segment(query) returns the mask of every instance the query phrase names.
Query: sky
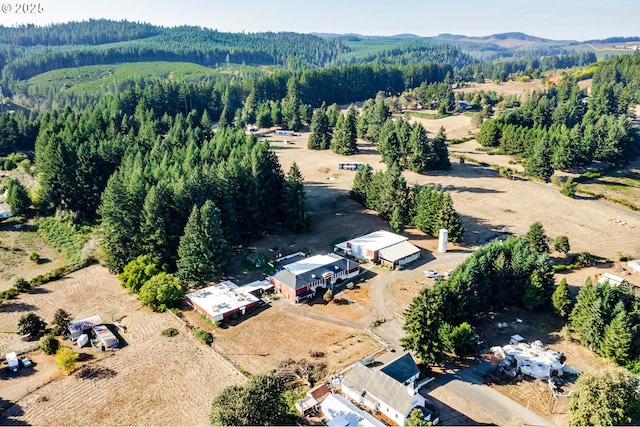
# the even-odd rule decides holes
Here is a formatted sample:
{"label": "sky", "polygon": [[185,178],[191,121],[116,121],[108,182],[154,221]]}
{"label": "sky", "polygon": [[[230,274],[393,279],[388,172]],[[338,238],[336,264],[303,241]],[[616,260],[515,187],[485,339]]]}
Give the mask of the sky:
{"label": "sky", "polygon": [[444,33],[480,36],[506,32],[522,32],[530,35],[559,40],[582,40],[604,38],[614,36],[640,36],[640,1],[636,0],[481,0],[434,1],[430,0],[298,0],[86,0],[41,0],[37,3],[27,3],[41,6],[41,13],[19,13],[22,2],[0,0],[0,25],[11,26],[31,23],[42,25],[59,22],[78,21],[94,18],[123,19],[165,26],[194,25],[230,32],[292,31],[302,33],[353,33],[365,35],[389,35],[409,33],[421,36],[433,36]]}

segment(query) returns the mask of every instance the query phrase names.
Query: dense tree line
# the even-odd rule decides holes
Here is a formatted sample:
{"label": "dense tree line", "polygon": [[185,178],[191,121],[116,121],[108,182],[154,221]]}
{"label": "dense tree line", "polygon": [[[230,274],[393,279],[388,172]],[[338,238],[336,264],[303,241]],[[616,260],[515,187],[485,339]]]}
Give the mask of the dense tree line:
{"label": "dense tree line", "polygon": [[618,83],[620,96],[607,84],[594,84],[591,94],[588,98],[578,87],[575,81],[567,77],[560,85],[542,93],[535,92],[518,107],[507,111],[497,118],[485,120],[476,139],[484,147],[498,147],[502,153],[528,158],[525,164],[525,173],[548,182],[555,169],[566,169],[579,165],[587,164],[594,160],[616,164],[629,162],[638,152],[638,132],[632,126],[627,114],[632,98],[625,96],[624,83]]}
{"label": "dense tree line", "polygon": [[[22,80],[50,70],[88,65],[149,61],[186,61],[208,66],[216,66],[228,63],[244,63],[260,65],[277,65],[291,69],[326,66],[340,54],[349,50],[338,40],[326,40],[310,34],[286,33],[228,33],[197,27],[188,26],[165,28],[120,21],[95,20],[87,22],[53,25],[46,27],[25,26],[13,28],[0,27],[0,40],[5,37],[4,43],[11,45],[21,44],[25,46],[17,57],[6,57],[7,63],[3,71],[4,81]],[[50,41],[45,37],[52,35]],[[95,33],[90,33],[95,26]]]}
{"label": "dense tree line", "polygon": [[571,328],[576,331],[582,345],[622,366],[629,365],[633,369],[638,369],[638,358],[640,354],[640,301],[630,291],[630,285],[612,286],[607,283],[599,283],[593,284],[589,277],[578,294],[575,305],[569,317]]}
{"label": "dense tree line", "polygon": [[72,45],[96,45],[149,37],[159,34],[163,28],[146,23],[122,21],[115,21],[103,19],[89,19],[89,21],[61,23],[44,26],[39,26],[32,24],[24,24],[10,27],[0,26],[0,44],[13,44],[25,47],[37,45],[49,46]]}
{"label": "dense tree line", "polygon": [[502,309],[509,306],[521,306],[531,309],[547,306],[555,287],[553,269],[547,253],[537,255],[531,249],[531,245],[526,239],[513,237],[501,243],[491,243],[482,247],[455,269],[448,279],[436,281],[433,287],[424,287],[406,310],[405,336],[402,341],[405,349],[414,351],[425,364],[433,364],[441,361],[446,347],[446,331],[466,322],[472,325],[479,314]]}
{"label": "dense tree line", "polygon": [[437,236],[440,229],[445,228],[449,230],[449,240],[453,242],[462,242],[464,235],[464,230],[450,196],[447,192],[426,186],[422,187],[408,188],[405,180],[398,166],[394,163],[385,171],[375,171],[367,164],[361,166],[358,170],[354,179],[351,195],[354,199],[368,208],[376,211],[385,220],[393,220],[393,228],[398,232],[406,225],[414,225],[422,231],[433,236]]}
{"label": "dense tree line", "polygon": [[[287,219],[296,230],[304,227],[291,219],[302,212],[302,225],[308,223],[304,210],[304,192],[299,175],[286,180],[275,155],[265,143],[231,126],[222,126],[214,134],[206,108],[201,115],[194,110],[185,116],[179,113],[172,117],[165,111],[159,119],[154,109],[146,108],[149,101],[139,92],[136,105],[126,105],[127,96],[105,100],[94,107],[75,113],[68,109],[44,114],[41,121],[41,130],[36,142],[36,164],[40,181],[38,200],[43,211],[63,210],[72,212],[75,220],[100,220],[108,266],[118,273],[130,261],[141,255],[150,254],[158,258],[159,265],[166,264],[186,281],[208,280],[220,276],[224,270],[228,248],[224,242],[234,246],[276,227],[286,219],[280,215],[281,210],[294,209]],[[199,263],[211,262],[206,272],[198,268]],[[186,260],[196,254],[202,259],[198,263]]]}
{"label": "dense tree line", "polygon": [[[544,72],[552,70],[585,66],[597,62],[596,54],[592,52],[576,52],[572,53],[565,51],[560,54],[557,52],[550,53],[545,51],[522,51],[521,55],[526,55],[526,57],[520,59],[512,58],[471,64],[461,67],[456,73],[456,79],[459,81],[470,81],[483,82],[487,79],[492,80],[502,81],[524,75],[531,77],[540,77]],[[520,53],[516,52],[516,56]]]}

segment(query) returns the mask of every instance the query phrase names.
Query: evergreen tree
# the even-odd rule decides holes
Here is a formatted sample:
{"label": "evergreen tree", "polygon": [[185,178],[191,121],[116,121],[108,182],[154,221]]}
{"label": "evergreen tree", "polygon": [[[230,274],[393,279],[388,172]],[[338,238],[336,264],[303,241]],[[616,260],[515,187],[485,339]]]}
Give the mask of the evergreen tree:
{"label": "evergreen tree", "polygon": [[449,158],[448,148],[446,144],[446,140],[447,140],[444,127],[441,126],[438,133],[433,141],[433,145],[434,157],[432,163],[429,168],[436,170],[448,170],[451,168],[451,164]]}
{"label": "evergreen tree", "polygon": [[328,149],[330,145],[331,137],[328,120],[324,106],[315,111],[311,121],[309,138],[307,145],[309,149],[320,150]]}
{"label": "evergreen tree", "polygon": [[287,95],[282,102],[282,111],[284,124],[289,130],[298,131],[302,126],[302,121],[300,113],[300,108],[301,104],[300,99],[300,89],[296,77],[292,76],[287,83]]}
{"label": "evergreen tree", "polygon": [[260,128],[268,128],[273,126],[272,114],[269,102],[263,102],[258,108],[256,119],[256,125]]}
{"label": "evergreen tree", "polygon": [[102,200],[99,210],[102,221],[101,226],[106,256],[106,264],[110,271],[120,273],[127,263],[141,254],[141,244],[139,230],[140,218],[144,197],[144,181],[138,171],[133,171],[137,166],[125,166],[110,178],[102,195]]}
{"label": "evergreen tree", "polygon": [[551,162],[551,153],[548,138],[543,137],[534,145],[532,154],[527,160],[525,164],[525,175],[544,181],[542,182],[549,182],[550,178],[554,172]]}
{"label": "evergreen tree", "polygon": [[538,308],[543,305],[544,301],[544,291],[543,284],[537,270],[534,270],[525,284],[525,291],[523,297],[523,304],[526,309],[531,310]]}
{"label": "evergreen tree", "polygon": [[560,252],[567,256],[570,251],[570,247],[569,240],[566,236],[559,236],[554,239],[553,247],[554,246],[554,251]]}
{"label": "evergreen tree", "polygon": [[528,231],[525,236],[526,241],[529,243],[530,248],[533,253],[537,255],[549,252],[548,240],[544,228],[540,222],[534,222],[530,227]]}
{"label": "evergreen tree", "polygon": [[30,312],[21,316],[18,322],[18,333],[21,335],[29,335],[31,339],[38,338],[46,331],[46,324],[43,319],[34,313]]}
{"label": "evergreen tree", "polygon": [[285,181],[283,200],[283,210],[285,214],[285,219],[284,223],[290,228],[296,232],[302,232],[309,226],[309,219],[306,214],[306,195],[303,183],[304,179],[295,161],[290,168]]}
{"label": "evergreen tree", "polygon": [[429,140],[427,136],[427,132],[421,124],[417,123],[413,128],[408,144],[409,154],[407,163],[410,170],[414,172],[422,172],[427,170],[430,165],[434,163],[432,159],[436,156],[433,145]]}
{"label": "evergreen tree", "polygon": [[460,221],[458,213],[454,209],[452,200],[450,195],[447,191],[442,197],[438,212],[436,217],[433,231],[433,235],[441,229],[448,229],[448,240],[455,243],[459,243],[463,241],[465,231]]}
{"label": "evergreen tree", "polygon": [[338,118],[333,135],[331,146],[332,151],[338,154],[345,155],[351,155],[357,153],[356,137],[357,139],[356,118],[356,113],[355,109],[352,105],[348,111],[346,116],[340,115]]}
{"label": "evergreen tree", "polygon": [[552,304],[555,312],[560,316],[564,318],[567,318],[571,312],[573,302],[566,279],[567,278],[563,278],[560,283],[556,288],[552,296]]}
{"label": "evergreen tree", "polygon": [[69,332],[68,327],[71,320],[71,315],[64,310],[60,308],[54,313],[54,317],[52,322],[53,326],[52,334],[56,336],[66,336]]}
{"label": "evergreen tree", "polygon": [[408,351],[413,351],[422,362],[428,366],[439,363],[442,359],[443,344],[439,332],[441,326],[443,322],[437,299],[435,293],[431,288],[423,287],[418,294],[413,300],[405,313],[405,323],[403,327],[406,334],[401,341],[403,348]]}
{"label": "evergreen tree", "polygon": [[341,116],[341,112],[339,107],[336,103],[332,103],[327,109],[327,116],[329,123],[330,128],[334,128],[337,126],[337,122],[340,116]]}
{"label": "evergreen tree", "polygon": [[389,166],[394,163],[400,165],[404,162],[400,148],[400,143],[392,120],[387,120],[383,125],[379,134],[379,138],[377,146],[382,158],[382,161]]}
{"label": "evergreen tree", "polygon": [[389,221],[389,226],[391,231],[395,233],[402,233],[405,228],[404,217],[401,206],[396,206],[393,211],[391,217]]}
{"label": "evergreen tree", "polygon": [[405,180],[396,164],[392,164],[387,171],[383,173],[379,192],[375,209],[382,218],[388,221],[396,208],[400,209],[403,219],[406,215],[407,209],[407,188]]}
{"label": "evergreen tree", "polygon": [[440,211],[444,203],[444,193],[438,191],[432,187],[424,185],[416,197],[415,206],[416,215],[413,219],[414,225],[421,231],[432,236],[436,236],[439,231],[437,223]]}
{"label": "evergreen tree", "polygon": [[9,206],[13,215],[25,215],[29,206],[31,205],[31,200],[25,187],[16,179],[10,179],[7,191],[6,202]]}
{"label": "evergreen tree", "polygon": [[160,183],[156,186],[152,186],[145,198],[141,220],[140,232],[142,236],[142,250],[144,253],[151,254],[159,259],[161,264],[175,265],[175,257],[181,232],[180,228],[184,220],[179,219],[173,195],[164,184]]}
{"label": "evergreen tree", "polygon": [[604,329],[604,335],[600,347],[600,354],[620,365],[625,366],[631,359],[631,350],[633,338],[631,330],[631,322],[628,314],[625,309],[622,300],[616,306],[613,314],[613,318],[609,324]]}
{"label": "evergreen tree", "polygon": [[199,209],[196,204],[192,210],[179,243],[176,275],[186,281],[196,283],[205,283],[217,280],[222,276],[227,266],[230,249],[227,242],[223,236],[223,231],[221,226],[220,211],[212,201],[208,200]]}
{"label": "evergreen tree", "polygon": [[367,196],[370,191],[370,188],[372,184],[373,174],[373,170],[371,166],[366,164],[360,166],[355,175],[353,183],[351,193],[350,191],[351,197],[359,203],[366,206],[367,204]]}

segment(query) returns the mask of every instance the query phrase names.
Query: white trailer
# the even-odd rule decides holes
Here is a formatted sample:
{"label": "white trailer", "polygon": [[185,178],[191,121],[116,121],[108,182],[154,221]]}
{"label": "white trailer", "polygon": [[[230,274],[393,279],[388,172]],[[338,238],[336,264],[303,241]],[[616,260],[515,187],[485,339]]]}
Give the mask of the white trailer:
{"label": "white trailer", "polygon": [[17,372],[19,367],[19,363],[18,358],[16,352],[11,352],[6,355],[6,361],[7,359],[9,369],[13,372]]}

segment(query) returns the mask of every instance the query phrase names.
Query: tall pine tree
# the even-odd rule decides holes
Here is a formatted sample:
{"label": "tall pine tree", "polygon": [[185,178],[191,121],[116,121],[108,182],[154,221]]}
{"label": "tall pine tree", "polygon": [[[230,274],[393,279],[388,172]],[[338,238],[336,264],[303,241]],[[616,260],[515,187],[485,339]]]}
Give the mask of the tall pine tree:
{"label": "tall pine tree", "polygon": [[303,183],[304,179],[295,161],[290,168],[285,181],[283,200],[283,210],[285,214],[284,223],[286,226],[296,232],[302,232],[309,226],[309,219],[306,214],[306,195]]}
{"label": "tall pine tree", "polygon": [[184,234],[180,239],[178,250],[177,270],[176,275],[183,280],[194,283],[205,283],[216,280],[221,277],[226,269],[230,254],[230,249],[227,242],[223,236],[220,217],[220,211],[212,201],[207,200],[201,208],[196,205],[192,210],[184,230]]}

